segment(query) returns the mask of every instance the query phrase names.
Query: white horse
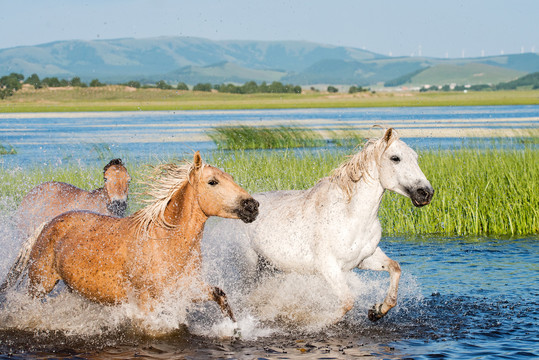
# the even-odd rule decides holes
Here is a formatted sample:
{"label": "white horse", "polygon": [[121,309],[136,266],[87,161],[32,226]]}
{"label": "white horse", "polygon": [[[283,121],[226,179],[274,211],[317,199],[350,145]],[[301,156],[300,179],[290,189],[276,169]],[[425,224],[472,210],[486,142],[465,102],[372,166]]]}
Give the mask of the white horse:
{"label": "white horse", "polygon": [[[434,191],[418,165],[416,153],[399,139],[395,131],[389,128],[381,139],[370,139],[361,151],[333,171],[332,175],[322,179],[311,189],[299,191],[277,191],[259,194],[254,196],[260,203],[260,213],[258,219],[251,224],[241,224],[241,229],[235,228],[237,236],[246,236],[248,240],[247,254],[243,254],[249,261],[248,268],[255,272],[257,261],[263,260],[278,270],[306,274],[318,274],[324,277],[340,300],[343,317],[353,307],[354,297],[347,284],[345,273],[355,268],[390,272],[390,287],[383,303],[374,305],[369,311],[368,316],[373,322],[384,316],[397,302],[398,285],[401,272],[400,265],[385,254],[378,246],[382,232],[377,213],[385,190],[390,190],[410,198],[413,204],[418,207],[430,204]],[[226,222],[219,222],[216,226],[225,226]],[[217,228],[212,231],[218,234],[222,229]]]}

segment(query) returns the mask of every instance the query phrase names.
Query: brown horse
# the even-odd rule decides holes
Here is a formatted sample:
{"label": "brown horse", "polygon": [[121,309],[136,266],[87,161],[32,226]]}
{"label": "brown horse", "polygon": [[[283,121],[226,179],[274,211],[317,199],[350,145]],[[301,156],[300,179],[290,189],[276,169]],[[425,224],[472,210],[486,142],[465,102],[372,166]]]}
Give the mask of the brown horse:
{"label": "brown horse", "polygon": [[200,154],[196,151],[193,162],[180,166],[172,164],[159,166],[153,178],[148,181],[150,204],[129,217],[123,218],[112,217],[86,211],[74,211],[62,214],[47,224],[39,235],[28,259],[29,294],[40,297],[50,292],[59,280],[63,280],[70,289],[91,300],[104,304],[121,304],[133,298],[142,313],[149,313],[165,295],[167,290],[174,290],[180,278],[193,277],[203,291],[204,300],[213,300],[220,306],[222,311],[235,321],[225,295],[219,288],[209,286],[200,279],[201,265],[200,243],[205,223],[209,216],[217,216],[238,219],[248,222],[254,221],[258,214],[258,203],[226,173],[214,167],[203,164]]}
{"label": "brown horse", "polygon": [[43,183],[33,188],[23,199],[17,211],[15,220],[22,235],[26,238],[34,234],[38,226],[65,212],[73,210],[87,210],[103,214],[123,217],[127,206],[128,190],[130,177],[121,159],[113,159],[103,168],[104,186],[92,191],[83,190],[67,183],[51,181]]}

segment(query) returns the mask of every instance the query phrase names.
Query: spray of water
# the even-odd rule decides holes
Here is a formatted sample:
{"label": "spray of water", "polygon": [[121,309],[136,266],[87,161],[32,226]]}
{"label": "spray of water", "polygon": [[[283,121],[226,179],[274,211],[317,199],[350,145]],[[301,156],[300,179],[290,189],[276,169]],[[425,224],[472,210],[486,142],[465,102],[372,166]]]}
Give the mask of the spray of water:
{"label": "spray of water", "polygon": [[[131,331],[153,336],[171,333],[185,325],[192,334],[219,338],[232,336],[237,326],[240,330],[242,338],[248,340],[291,333],[316,333],[339,326],[363,327],[370,325],[366,315],[369,308],[384,298],[389,283],[386,273],[350,272],[347,276],[348,283],[356,297],[354,309],[341,319],[338,299],[324,279],[315,275],[288,274],[273,271],[253,279],[246,267],[249,261],[243,252],[244,244],[232,225],[225,233],[213,231],[212,223],[218,219],[208,222],[202,248],[204,262],[203,275],[208,284],[219,287],[225,291],[238,322],[236,325],[223,314],[215,303],[210,301],[196,302],[191,300],[203,297],[195,281],[185,281],[173,292],[168,292],[159,304],[148,314],[141,313],[134,300],[117,306],[104,306],[90,301],[72,292],[61,283],[44,299],[32,299],[26,294],[24,281],[19,287],[8,292],[0,306],[0,331],[13,329],[34,332],[58,331],[68,336],[89,337]],[[9,210],[0,215],[0,280],[2,280],[17,255],[23,240],[16,228],[12,216],[16,207],[11,198],[1,198],[3,208]],[[404,275],[401,284],[400,298],[418,298],[419,289],[413,278]],[[393,312],[400,311],[398,306]]]}

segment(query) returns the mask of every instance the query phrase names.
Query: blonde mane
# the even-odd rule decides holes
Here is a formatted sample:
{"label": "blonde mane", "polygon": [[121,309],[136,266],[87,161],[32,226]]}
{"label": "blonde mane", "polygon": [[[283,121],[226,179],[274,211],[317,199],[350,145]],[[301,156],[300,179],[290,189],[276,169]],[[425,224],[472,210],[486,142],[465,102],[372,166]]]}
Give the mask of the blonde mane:
{"label": "blonde mane", "polygon": [[175,226],[166,222],[164,216],[165,210],[174,193],[182,187],[189,178],[190,173],[194,168],[194,164],[185,160],[181,165],[173,164],[164,164],[153,167],[151,175],[147,180],[141,182],[147,188],[141,193],[149,198],[141,200],[149,205],[136,212],[133,216],[133,224],[136,228],[136,233],[138,237],[146,234],[152,224],[164,228],[171,229]]}
{"label": "blonde mane", "polygon": [[364,145],[362,150],[349,158],[349,159],[333,170],[330,176],[330,181],[338,185],[345,194],[348,200],[350,200],[353,194],[355,184],[361,180],[365,181],[366,176],[370,177],[368,164],[374,160],[378,164],[382,154],[393,142],[400,139],[394,130],[388,140],[384,137],[376,139],[369,139]]}

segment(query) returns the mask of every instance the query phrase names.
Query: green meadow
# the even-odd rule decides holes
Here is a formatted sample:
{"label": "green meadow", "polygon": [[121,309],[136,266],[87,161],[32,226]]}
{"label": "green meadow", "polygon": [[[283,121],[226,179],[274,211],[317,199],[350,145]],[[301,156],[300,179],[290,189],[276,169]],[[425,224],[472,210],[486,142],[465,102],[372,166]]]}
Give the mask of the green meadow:
{"label": "green meadow", "polygon": [[12,96],[0,101],[0,113],[35,112],[113,111],[191,110],[232,109],[324,108],[419,106],[458,106],[481,105],[526,105],[539,103],[539,90],[521,90],[469,92],[385,92],[348,94],[307,91],[301,94],[237,94],[210,92],[154,89],[136,89],[115,85],[114,86],[82,88],[54,88],[18,91]]}
{"label": "green meadow", "polygon": [[[379,212],[384,234],[388,236],[428,234],[437,234],[446,236],[475,235],[520,235],[537,234],[539,230],[539,181],[539,151],[536,146],[526,145],[522,150],[494,148],[481,150],[470,148],[447,150],[432,150],[420,152],[419,164],[435,189],[435,194],[431,205],[416,209],[406,197],[386,192]],[[236,181],[250,192],[291,189],[306,189],[313,186],[320,178],[327,176],[355,150],[336,148],[330,151],[286,149],[266,151],[246,150],[216,151],[205,156],[206,162],[222,168],[234,176]],[[25,170],[0,168],[0,193],[8,200],[2,200],[3,211],[12,210],[30,188],[42,182],[50,180],[64,181],[86,189],[92,189],[102,186],[102,168],[96,167],[79,168],[73,166],[36,168]],[[142,206],[140,195],[141,188],[137,181],[142,179],[147,164],[129,164],[128,168],[134,181],[132,181],[129,212],[133,212]]]}

